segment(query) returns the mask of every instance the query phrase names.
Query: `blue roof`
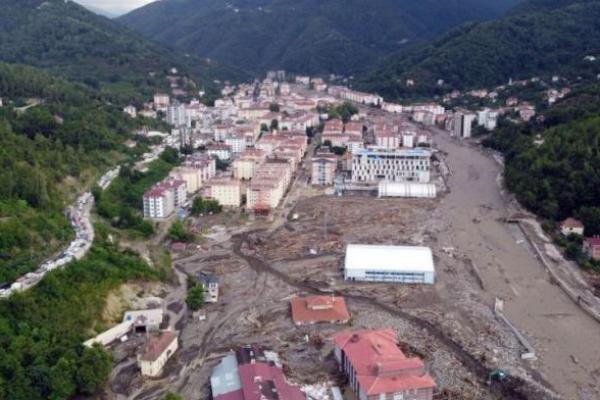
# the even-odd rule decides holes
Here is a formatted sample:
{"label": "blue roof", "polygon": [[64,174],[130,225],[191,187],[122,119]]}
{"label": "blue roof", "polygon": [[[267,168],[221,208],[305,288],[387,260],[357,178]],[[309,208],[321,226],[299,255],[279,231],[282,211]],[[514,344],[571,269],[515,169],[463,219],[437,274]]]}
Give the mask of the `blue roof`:
{"label": "blue roof", "polygon": [[211,388],[213,397],[239,390],[242,388],[242,387],[238,371],[238,363],[235,354],[230,354],[222,359],[220,363],[214,368],[211,377]]}

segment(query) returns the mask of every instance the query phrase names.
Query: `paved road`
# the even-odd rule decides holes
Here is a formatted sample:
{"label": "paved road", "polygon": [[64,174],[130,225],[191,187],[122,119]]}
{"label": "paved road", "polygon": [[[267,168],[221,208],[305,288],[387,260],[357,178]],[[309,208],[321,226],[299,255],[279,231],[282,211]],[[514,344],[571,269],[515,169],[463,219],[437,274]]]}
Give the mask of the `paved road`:
{"label": "paved road", "polygon": [[[497,178],[501,168],[491,156],[453,140],[440,130],[435,137],[438,148],[447,153],[446,160],[451,172],[448,181],[451,192],[445,197],[433,216],[441,222],[443,228],[438,237],[440,246],[452,246],[472,259],[479,268],[486,283],[486,295],[491,305],[495,296],[503,298],[505,313],[509,319],[531,339],[540,359],[538,369],[557,391],[569,399],[600,399],[600,325],[583,311],[557,286],[551,283],[542,265],[524,243],[516,240],[514,232],[497,219],[518,210],[510,208],[499,186]],[[475,217],[481,223],[473,223]]]}

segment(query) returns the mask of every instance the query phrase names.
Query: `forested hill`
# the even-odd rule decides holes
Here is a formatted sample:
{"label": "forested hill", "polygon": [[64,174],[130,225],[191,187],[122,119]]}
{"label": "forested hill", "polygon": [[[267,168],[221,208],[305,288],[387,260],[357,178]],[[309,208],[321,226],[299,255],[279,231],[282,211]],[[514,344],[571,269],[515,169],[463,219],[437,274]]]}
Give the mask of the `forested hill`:
{"label": "forested hill", "polygon": [[[363,78],[360,84],[363,88],[375,91],[389,98],[400,98],[417,94],[431,94],[445,92],[450,90],[488,86],[506,83],[510,78],[518,79],[541,75],[561,74],[575,80],[580,76],[584,79],[593,79],[600,70],[600,63],[583,60],[588,55],[600,58],[600,1],[595,0],[571,5],[556,9],[512,15],[495,21],[466,25],[454,30],[427,46],[417,48],[403,56],[386,60],[367,76]],[[408,88],[405,83],[408,78],[414,80],[415,86]],[[437,83],[441,78],[445,84],[438,88]]]}
{"label": "forested hill", "polygon": [[4,104],[0,109],[0,283],[9,282],[35,268],[41,260],[54,252],[72,236],[72,228],[63,214],[65,203],[84,187],[88,186],[98,173],[124,158],[129,150],[122,144],[138,126],[137,122],[125,116],[120,109],[103,102],[98,93],[81,85],[52,77],[34,68],[0,63],[0,90]]}
{"label": "forested hill", "polygon": [[279,0],[163,0],[148,5],[121,17],[119,21],[147,37],[164,43],[173,44],[191,53],[231,64],[255,72],[278,68],[301,73],[349,73],[375,62],[379,57],[403,50],[415,41],[432,37],[466,21],[492,19],[503,13],[521,0],[280,0]]}
{"label": "forested hill", "polygon": [[56,0],[0,0],[0,61],[26,64],[42,68],[54,74],[82,82],[93,88],[100,89],[119,99],[150,93],[156,88],[166,84],[164,77],[168,69],[176,67],[196,80],[199,85],[209,85],[216,79],[224,79],[239,74],[236,70],[205,61],[182,56],[144,39],[135,33],[104,17],[98,16],[72,1]]}

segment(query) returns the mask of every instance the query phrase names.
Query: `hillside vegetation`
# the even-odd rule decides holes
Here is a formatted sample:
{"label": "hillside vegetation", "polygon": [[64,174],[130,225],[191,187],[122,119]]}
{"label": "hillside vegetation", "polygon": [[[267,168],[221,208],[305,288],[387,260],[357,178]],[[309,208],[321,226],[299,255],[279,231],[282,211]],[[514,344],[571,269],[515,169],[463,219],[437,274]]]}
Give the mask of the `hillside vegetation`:
{"label": "hillside vegetation", "polygon": [[[493,21],[466,25],[454,30],[427,46],[414,49],[405,56],[388,59],[362,80],[359,86],[379,93],[388,98],[400,98],[413,96],[417,94],[426,95],[438,94],[453,89],[487,87],[506,83],[511,78],[515,79],[530,78],[534,76],[558,74],[573,79],[581,78],[592,80],[600,70],[599,63],[583,60],[586,55],[600,56],[600,1],[589,1],[560,8],[547,7],[551,10],[521,13]],[[415,87],[406,87],[406,79],[414,79]],[[436,85],[440,78],[446,83],[441,88]]]}
{"label": "hillside vegetation", "polygon": [[11,281],[22,274],[35,268],[39,261],[55,251],[72,236],[72,229],[63,214],[63,207],[84,187],[90,185],[92,180],[102,171],[125,157],[129,150],[121,144],[137,126],[137,122],[126,117],[119,109],[100,100],[97,93],[84,87],[48,75],[33,68],[16,65],[0,64],[0,88],[5,104],[0,110],[0,282]]}
{"label": "hillside vegetation", "polygon": [[51,272],[36,287],[25,293],[17,294],[6,300],[0,301],[0,400],[61,400],[71,398],[75,395],[91,396],[105,382],[113,368],[110,354],[100,347],[86,348],[81,344],[93,333],[94,325],[100,320],[108,293],[128,281],[138,279],[156,279],[156,273],[150,269],[140,257],[130,252],[124,252],[104,241],[98,241],[92,248],[89,254],[83,260],[70,264],[68,268]]}
{"label": "hillside vegetation", "polygon": [[0,61],[25,64],[45,69],[51,73],[84,83],[92,88],[100,90],[114,101],[124,104],[133,98],[139,101],[145,100],[157,88],[168,88],[165,76],[170,68],[177,67],[181,72],[193,78],[200,87],[211,88],[214,79],[236,78],[244,75],[235,69],[176,53],[162,46],[149,42],[121,25],[104,17],[98,16],[72,1],[56,0],[0,0]]}
{"label": "hillside vegetation", "polygon": [[516,4],[519,0],[369,0],[235,0],[224,2],[220,0],[166,0],[149,4],[122,17],[118,20],[146,37],[165,43],[172,44],[191,53],[231,64],[253,72],[277,68],[300,73],[347,73],[361,69],[385,55],[403,50],[414,41],[431,37],[468,20],[480,20],[494,18]]}
{"label": "hillside vegetation", "polygon": [[505,176],[507,187],[514,192],[521,203],[534,212],[547,219],[557,222],[569,217],[578,217],[586,226],[586,235],[600,234],[600,176],[598,172],[600,168],[600,86],[593,86],[577,92],[544,114],[546,120],[525,125],[506,124],[484,141],[486,145],[501,151],[505,154],[506,169]]}

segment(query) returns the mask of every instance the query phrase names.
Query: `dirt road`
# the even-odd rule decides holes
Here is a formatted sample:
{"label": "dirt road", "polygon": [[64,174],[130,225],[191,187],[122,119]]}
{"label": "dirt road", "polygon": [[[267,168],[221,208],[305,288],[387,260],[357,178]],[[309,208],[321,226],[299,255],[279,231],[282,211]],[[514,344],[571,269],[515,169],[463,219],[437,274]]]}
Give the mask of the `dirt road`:
{"label": "dirt road", "polygon": [[557,391],[569,399],[600,399],[600,325],[576,306],[559,287],[551,283],[547,274],[518,232],[497,219],[519,210],[511,207],[498,183],[498,178],[501,168],[489,155],[449,138],[447,133],[437,131],[435,139],[438,148],[447,153],[446,160],[451,172],[448,182],[451,191],[443,200],[431,219],[436,222],[439,246],[455,247],[456,251],[469,257],[478,267],[485,283],[485,292],[481,295],[492,303],[495,296],[505,300],[505,314],[532,342],[540,359],[533,365]]}

